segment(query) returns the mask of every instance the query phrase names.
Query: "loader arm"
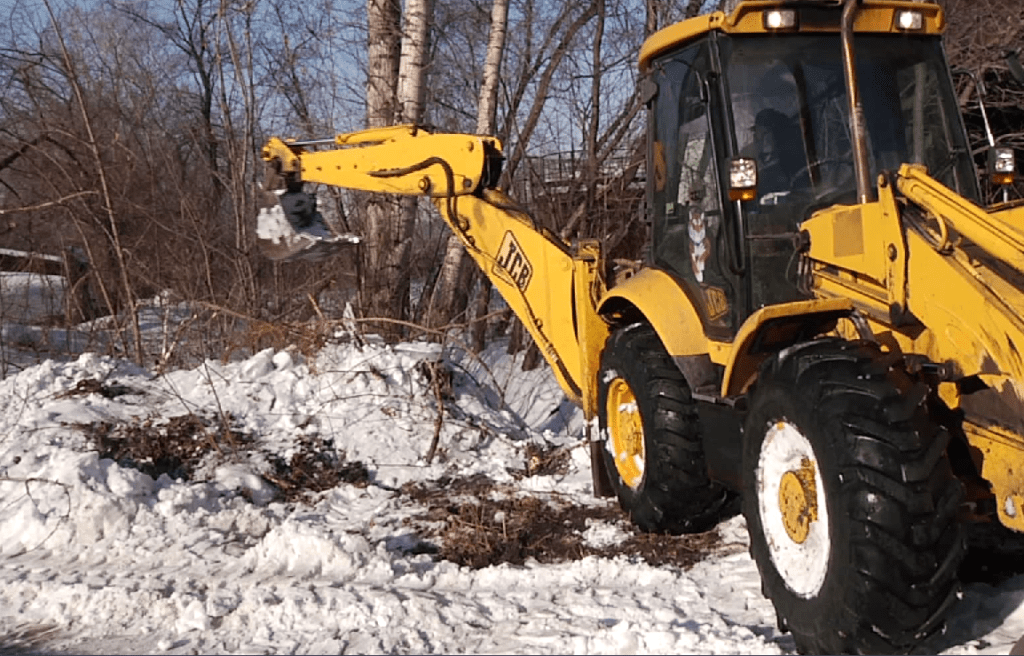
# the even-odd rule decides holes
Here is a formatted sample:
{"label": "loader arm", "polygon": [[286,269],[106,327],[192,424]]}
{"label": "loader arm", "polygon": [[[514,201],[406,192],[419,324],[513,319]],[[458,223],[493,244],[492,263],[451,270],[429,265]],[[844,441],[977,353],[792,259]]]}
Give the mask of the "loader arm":
{"label": "loader arm", "polygon": [[283,176],[294,176],[297,180],[359,190],[430,197],[442,217],[531,334],[567,396],[591,417],[596,400],[593,382],[600,350],[608,331],[596,312],[596,300],[604,288],[600,263],[600,249],[595,242],[584,242],[574,251],[547,229],[542,227],[496,187],[502,159],[500,141],[490,137],[455,134],[432,134],[412,126],[397,126],[339,135],[329,140],[290,143],[273,137],[264,148],[261,156]]}
{"label": "loader arm", "polygon": [[896,176],[879,182],[879,202],[847,207],[837,207],[817,213],[801,226],[811,237],[807,254],[812,263],[812,284],[817,296],[850,298],[869,321],[879,341],[893,349],[924,356],[928,371],[939,379],[938,393],[947,404],[964,412],[963,428],[982,476],[992,484],[1002,524],[1024,531],[1024,479],[1013,472],[1024,450],[1024,234],[997,213],[985,211],[929,177],[921,166],[904,165]]}

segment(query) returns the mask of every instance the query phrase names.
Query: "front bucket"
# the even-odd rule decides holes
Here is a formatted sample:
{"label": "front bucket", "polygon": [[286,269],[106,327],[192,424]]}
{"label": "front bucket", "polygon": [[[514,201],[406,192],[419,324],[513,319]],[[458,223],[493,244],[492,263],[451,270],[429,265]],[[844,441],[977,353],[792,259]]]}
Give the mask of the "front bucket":
{"label": "front bucket", "polygon": [[351,234],[336,234],[328,226],[320,213],[315,210],[315,199],[302,192],[288,192],[282,191],[264,192],[265,200],[257,217],[257,240],[261,253],[269,259],[276,261],[321,261],[339,253],[345,248],[360,242],[361,237]]}

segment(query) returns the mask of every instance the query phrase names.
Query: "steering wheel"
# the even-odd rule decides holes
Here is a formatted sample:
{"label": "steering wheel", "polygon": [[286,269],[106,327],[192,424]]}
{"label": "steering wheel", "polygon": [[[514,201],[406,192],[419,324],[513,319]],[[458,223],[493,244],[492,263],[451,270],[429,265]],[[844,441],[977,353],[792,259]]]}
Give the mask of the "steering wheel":
{"label": "steering wheel", "polygon": [[[791,192],[801,189],[811,189],[810,169],[814,166],[818,166],[819,178],[825,177],[821,173],[824,168],[832,167],[833,175],[829,177],[834,180],[844,177],[853,177],[853,163],[850,159],[843,157],[820,159],[811,164],[806,165],[801,168],[791,177],[790,188]],[[849,176],[842,176],[836,175],[844,168],[849,170]],[[805,184],[797,184],[801,182]]]}

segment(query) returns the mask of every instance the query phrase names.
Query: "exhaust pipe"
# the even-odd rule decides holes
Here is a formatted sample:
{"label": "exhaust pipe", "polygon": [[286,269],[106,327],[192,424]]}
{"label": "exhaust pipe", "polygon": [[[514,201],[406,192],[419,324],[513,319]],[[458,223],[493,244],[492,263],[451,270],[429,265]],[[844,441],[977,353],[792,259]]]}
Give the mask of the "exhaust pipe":
{"label": "exhaust pipe", "polygon": [[863,106],[861,101],[856,71],[855,53],[853,43],[853,25],[860,0],[846,0],[842,15],[841,31],[842,49],[845,79],[849,101],[850,127],[853,146],[854,166],[859,204],[874,201],[870,176],[870,167],[867,136]]}

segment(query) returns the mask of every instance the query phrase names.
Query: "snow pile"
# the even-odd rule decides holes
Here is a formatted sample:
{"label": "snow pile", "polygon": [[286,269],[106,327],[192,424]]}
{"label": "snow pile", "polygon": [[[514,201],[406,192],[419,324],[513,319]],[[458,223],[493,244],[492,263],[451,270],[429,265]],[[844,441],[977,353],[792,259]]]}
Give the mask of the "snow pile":
{"label": "snow pile", "polygon": [[[718,530],[726,546],[691,568],[654,567],[634,558],[589,556],[572,562],[468,569],[423,552],[413,517],[423,510],[400,489],[404,485],[484,476],[522,495],[550,495],[578,505],[606,503],[590,497],[589,457],[579,413],[566,402],[547,371],[523,372],[498,348],[478,359],[448,354],[453,382],[433,464],[423,462],[438,420],[433,387],[422,363],[441,356],[434,345],[329,345],[310,362],[290,352],[265,351],[238,363],[215,362],[158,376],[127,363],[87,353],[67,364],[49,360],[0,382],[0,648],[83,653],[786,653],[794,643],[776,629],[771,605],[761,597],[757,573],[745,551],[742,519],[733,519]],[[1015,577],[998,588],[973,585],[953,619],[953,629],[932,648],[957,653],[1004,653],[1024,629],[1024,577]],[[209,429],[191,439],[216,441],[186,478],[142,473],[150,463],[121,464],[99,455],[95,440],[131,439],[114,429],[128,425],[163,431],[183,415],[205,418]],[[270,478],[311,443],[366,466],[367,481],[340,484],[302,502],[286,501]],[[529,445],[563,449],[570,453],[564,473],[525,475]],[[594,520],[582,535],[588,544],[607,545],[625,540],[623,528]]]}

